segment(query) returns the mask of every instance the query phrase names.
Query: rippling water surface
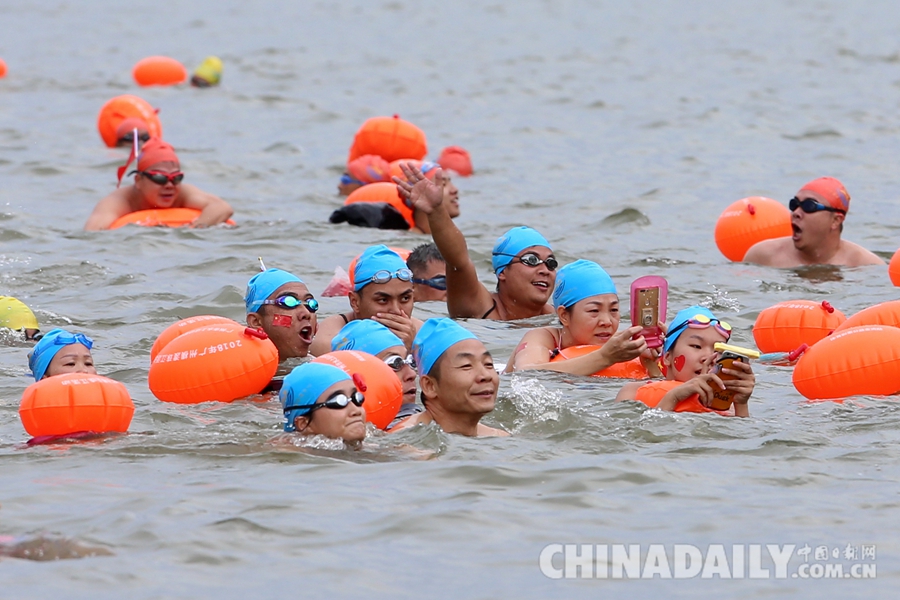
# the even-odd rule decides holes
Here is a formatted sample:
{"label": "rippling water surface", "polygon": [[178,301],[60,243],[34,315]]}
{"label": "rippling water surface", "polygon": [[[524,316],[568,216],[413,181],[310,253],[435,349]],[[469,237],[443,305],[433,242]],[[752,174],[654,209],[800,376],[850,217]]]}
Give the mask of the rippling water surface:
{"label": "rippling water surface", "polygon": [[[361,453],[323,444],[301,451],[268,443],[278,430],[279,410],[273,401],[183,407],[156,402],[146,387],[149,348],[159,331],[179,317],[211,313],[243,319],[242,293],[257,258],[300,274],[318,295],[338,267],[373,242],[413,248],[418,236],[326,224],[353,132],[369,116],[399,113],[426,130],[432,157],[450,143],[470,149],[478,174],[458,181],[464,214],[458,219],[486,285],[492,285],[488,257],[494,239],[510,225],[531,224],[552,240],[563,263],[583,256],[603,263],[623,292],[637,275],[662,274],[670,282],[670,307],[706,302],[736,326],[736,343],[752,344],[751,326],[760,310],[783,299],[827,299],[847,314],[897,296],[884,268],[784,271],[726,262],[714,245],[711,232],[722,208],[741,196],[764,195],[786,201],[808,179],[827,174],[843,179],[854,199],[844,236],[889,258],[898,245],[896,142],[900,124],[900,11],[895,3],[767,0],[761,2],[381,1],[250,3],[228,2],[158,3],[156,9],[93,0],[84,2],[4,3],[0,52],[10,69],[0,88],[0,293],[17,296],[33,307],[43,327],[70,326],[94,336],[100,372],[126,383],[138,408],[129,434],[89,443],[29,448],[15,410],[28,380],[24,344],[5,334],[0,347],[0,536],[69,540],[113,554],[53,563],[6,559],[0,565],[3,597],[266,597],[364,591],[375,597],[761,596],[885,597],[900,575],[897,535],[900,405],[871,397],[848,403],[807,403],[794,391],[786,368],[761,365],[749,420],[663,414],[612,401],[619,383],[545,374],[503,378],[498,409],[486,421],[514,432],[510,439],[470,440],[423,428],[386,438],[374,433]],[[612,581],[547,579],[538,566],[539,553],[548,544],[718,544],[877,545],[877,580]],[[96,114],[107,98],[135,92],[160,108],[166,138],[178,149],[189,180],[234,205],[237,229],[80,231],[95,202],[112,189],[123,152],[104,148],[96,132]],[[134,61],[151,54],[169,54],[192,67],[213,53],[226,63],[220,88],[137,89],[129,76]],[[467,323],[504,362],[523,333],[524,325],[473,321]],[[322,299],[324,316],[344,309],[345,299]],[[419,317],[443,314],[438,306],[417,307]]]}

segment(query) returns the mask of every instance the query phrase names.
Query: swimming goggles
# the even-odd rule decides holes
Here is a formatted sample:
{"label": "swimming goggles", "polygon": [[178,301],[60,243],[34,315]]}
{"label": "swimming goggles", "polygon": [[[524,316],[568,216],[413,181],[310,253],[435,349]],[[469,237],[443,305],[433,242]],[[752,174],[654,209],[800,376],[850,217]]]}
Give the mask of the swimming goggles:
{"label": "swimming goggles", "polygon": [[441,291],[447,290],[446,277],[445,275],[440,275],[427,279],[411,278],[412,283],[425,285],[434,289]]}
{"label": "swimming goggles", "polygon": [[789,208],[791,212],[795,211],[797,208],[801,208],[804,213],[814,213],[820,211],[824,211],[840,213],[846,215],[846,211],[841,209],[837,209],[823,204],[809,198],[801,200],[795,196],[789,202]]}
{"label": "swimming goggles", "polygon": [[314,411],[322,408],[326,408],[334,410],[339,410],[348,406],[351,402],[357,406],[362,406],[365,399],[364,395],[360,391],[355,391],[349,396],[342,392],[337,392],[328,397],[325,402],[305,405],[296,405],[284,408],[285,413],[299,409],[309,409],[307,414],[311,415]]}
{"label": "swimming goggles", "polygon": [[362,186],[366,184],[359,180],[354,178],[345,172],[340,179],[340,184],[345,185],[356,184]]}
{"label": "swimming goggles", "polygon": [[536,253],[527,253],[516,259],[515,255],[503,253],[494,253],[494,255],[501,256],[511,256],[515,258],[508,264],[519,262],[529,267],[537,267],[541,264],[545,264],[549,271],[553,271],[557,268],[559,264],[556,258],[552,256],[542,260]]}
{"label": "swimming goggles", "polygon": [[304,306],[309,312],[314,313],[319,309],[319,304],[317,300],[313,298],[309,298],[301,301],[295,296],[287,294],[278,297],[273,300],[264,300],[261,304],[268,305],[274,305],[283,309],[292,309]]}
{"label": "swimming goggles", "polygon": [[683,322],[672,329],[670,329],[666,335],[670,338],[674,335],[678,334],[687,328],[691,328],[702,329],[707,328],[711,325],[714,325],[715,329],[727,339],[729,339],[732,331],[732,326],[726,322],[715,319],[711,319],[707,316],[703,314],[698,314],[693,317]]}
{"label": "swimming goggles", "polygon": [[[132,143],[134,140],[134,135],[133,131],[129,131],[120,137],[117,141],[119,143]],[[142,142],[147,142],[151,137],[149,133],[145,132],[139,134],[138,139]]]}
{"label": "swimming goggles", "polygon": [[134,172],[142,175],[155,184],[162,186],[171,181],[172,185],[177,185],[181,183],[184,177],[184,172],[166,173],[155,171],[134,171]]}
{"label": "swimming goggles", "polygon": [[358,288],[370,283],[383,284],[390,282],[391,279],[395,277],[402,281],[411,281],[413,277],[412,271],[407,268],[401,268],[393,272],[386,270],[382,270],[375,272],[372,276],[357,283]]}
{"label": "swimming goggles", "polygon": [[406,358],[394,354],[386,357],[384,361],[393,371],[398,372],[402,369],[404,365],[409,365],[412,370],[416,372],[417,366],[415,359],[411,355]]}

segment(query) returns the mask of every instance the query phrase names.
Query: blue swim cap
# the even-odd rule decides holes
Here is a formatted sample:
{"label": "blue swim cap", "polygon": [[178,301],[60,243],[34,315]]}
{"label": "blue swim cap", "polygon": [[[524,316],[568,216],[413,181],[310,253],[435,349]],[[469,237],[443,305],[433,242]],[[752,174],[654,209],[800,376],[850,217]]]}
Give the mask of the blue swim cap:
{"label": "blue swim cap", "polygon": [[36,381],[40,381],[44,376],[49,365],[54,356],[67,345],[82,344],[89,350],[93,347],[93,340],[82,333],[73,334],[61,328],[55,328],[43,336],[28,356],[28,363]]}
{"label": "blue swim cap", "polygon": [[586,298],[602,294],[617,294],[614,282],[604,269],[594,262],[588,260],[580,259],[563,267],[558,271],[553,296],[553,303],[556,308],[562,306],[568,309],[576,303]]}
{"label": "blue swim cap", "polygon": [[417,365],[418,373],[421,376],[429,374],[435,363],[450,347],[458,342],[469,339],[477,339],[476,336],[449,318],[433,318],[424,322],[417,334],[413,343],[412,352]]}
{"label": "blue swim cap", "polygon": [[353,274],[354,290],[357,292],[370,283],[377,273],[384,272],[388,274],[389,278],[397,278],[407,281],[411,280],[412,275],[403,259],[395,252],[384,245],[376,245],[368,248],[358,257]]}
{"label": "blue swim cap", "polygon": [[492,256],[492,264],[495,274],[501,273],[522,250],[534,246],[543,246],[553,250],[549,243],[542,235],[532,228],[522,226],[511,229],[498,239],[493,249]]}
{"label": "blue swim cap", "polygon": [[296,417],[309,413],[312,407],[324,391],[340,381],[353,379],[348,374],[339,368],[328,364],[309,362],[295,367],[284,379],[282,388],[279,395],[285,415],[284,432],[296,431],[293,424]]}
{"label": "blue swim cap", "polygon": [[355,350],[375,355],[390,347],[397,346],[404,346],[403,341],[384,325],[371,319],[359,319],[348,322],[332,339],[331,347],[332,351],[345,350]]}
{"label": "blue swim cap", "polygon": [[273,268],[264,271],[255,275],[249,280],[244,300],[245,301],[247,313],[257,312],[261,307],[266,299],[279,288],[283,285],[290,282],[294,282],[305,283],[300,279],[292,274],[282,270]]}
{"label": "blue swim cap", "polygon": [[434,162],[426,161],[420,165],[419,169],[421,173],[427,177],[430,172],[437,168],[440,168],[440,165]]}
{"label": "blue swim cap", "polygon": [[664,352],[668,352],[672,347],[680,336],[687,328],[687,322],[694,318],[695,316],[700,315],[706,316],[711,321],[719,321],[708,308],[698,305],[693,305],[678,312],[670,323],[668,330],[672,334],[667,334],[665,340],[663,348]]}

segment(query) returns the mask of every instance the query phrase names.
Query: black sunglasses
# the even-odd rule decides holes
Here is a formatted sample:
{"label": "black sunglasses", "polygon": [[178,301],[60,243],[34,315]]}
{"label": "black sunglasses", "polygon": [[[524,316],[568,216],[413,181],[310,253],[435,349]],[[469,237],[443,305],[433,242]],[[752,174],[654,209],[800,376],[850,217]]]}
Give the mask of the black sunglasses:
{"label": "black sunglasses", "polygon": [[293,295],[286,294],[278,297],[273,300],[267,300],[263,301],[263,304],[274,305],[283,309],[292,309],[304,306],[309,312],[314,313],[319,309],[319,304],[317,300],[313,298],[309,298],[302,301]]}
{"label": "black sunglasses", "polygon": [[834,212],[846,215],[846,211],[828,206],[809,198],[801,200],[795,196],[789,202],[789,208],[791,212],[795,211],[797,208],[801,208],[804,213],[814,213],[820,211]]}
{"label": "black sunglasses", "polygon": [[[510,261],[510,264],[518,262],[533,268],[537,267],[541,264],[545,264],[549,271],[553,271],[557,268],[559,263],[555,257],[550,256],[546,259],[542,260],[537,254],[529,252],[516,259]],[[499,253],[495,253],[496,255],[507,256],[516,256],[511,254]]]}
{"label": "black sunglasses", "polygon": [[446,275],[438,275],[432,278],[426,279],[412,278],[411,282],[418,284],[422,284],[440,291],[445,291],[447,288],[446,279]]}

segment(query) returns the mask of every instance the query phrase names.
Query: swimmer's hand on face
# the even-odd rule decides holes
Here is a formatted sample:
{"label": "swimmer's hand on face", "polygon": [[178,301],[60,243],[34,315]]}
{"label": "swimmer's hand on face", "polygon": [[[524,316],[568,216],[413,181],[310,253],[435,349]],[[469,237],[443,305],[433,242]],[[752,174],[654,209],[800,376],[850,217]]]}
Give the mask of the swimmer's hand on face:
{"label": "swimmer's hand on face", "polygon": [[409,163],[399,163],[406,180],[393,176],[393,180],[397,185],[398,191],[403,198],[412,204],[414,208],[420,210],[426,214],[430,214],[443,203],[443,174],[441,168],[437,168],[433,181],[426,178],[418,168]]}
{"label": "swimmer's hand on face", "polygon": [[401,314],[383,313],[378,313],[371,319],[382,324],[392,331],[395,335],[401,339],[408,350],[410,350],[417,332],[417,328],[411,317],[401,311]]}
{"label": "swimmer's hand on face", "polygon": [[719,377],[710,373],[699,375],[669,391],[658,403],[657,408],[666,411],[674,411],[676,405],[680,402],[696,394],[698,395],[699,401],[703,406],[708,407],[713,400],[715,389],[726,389],[725,385]]}

